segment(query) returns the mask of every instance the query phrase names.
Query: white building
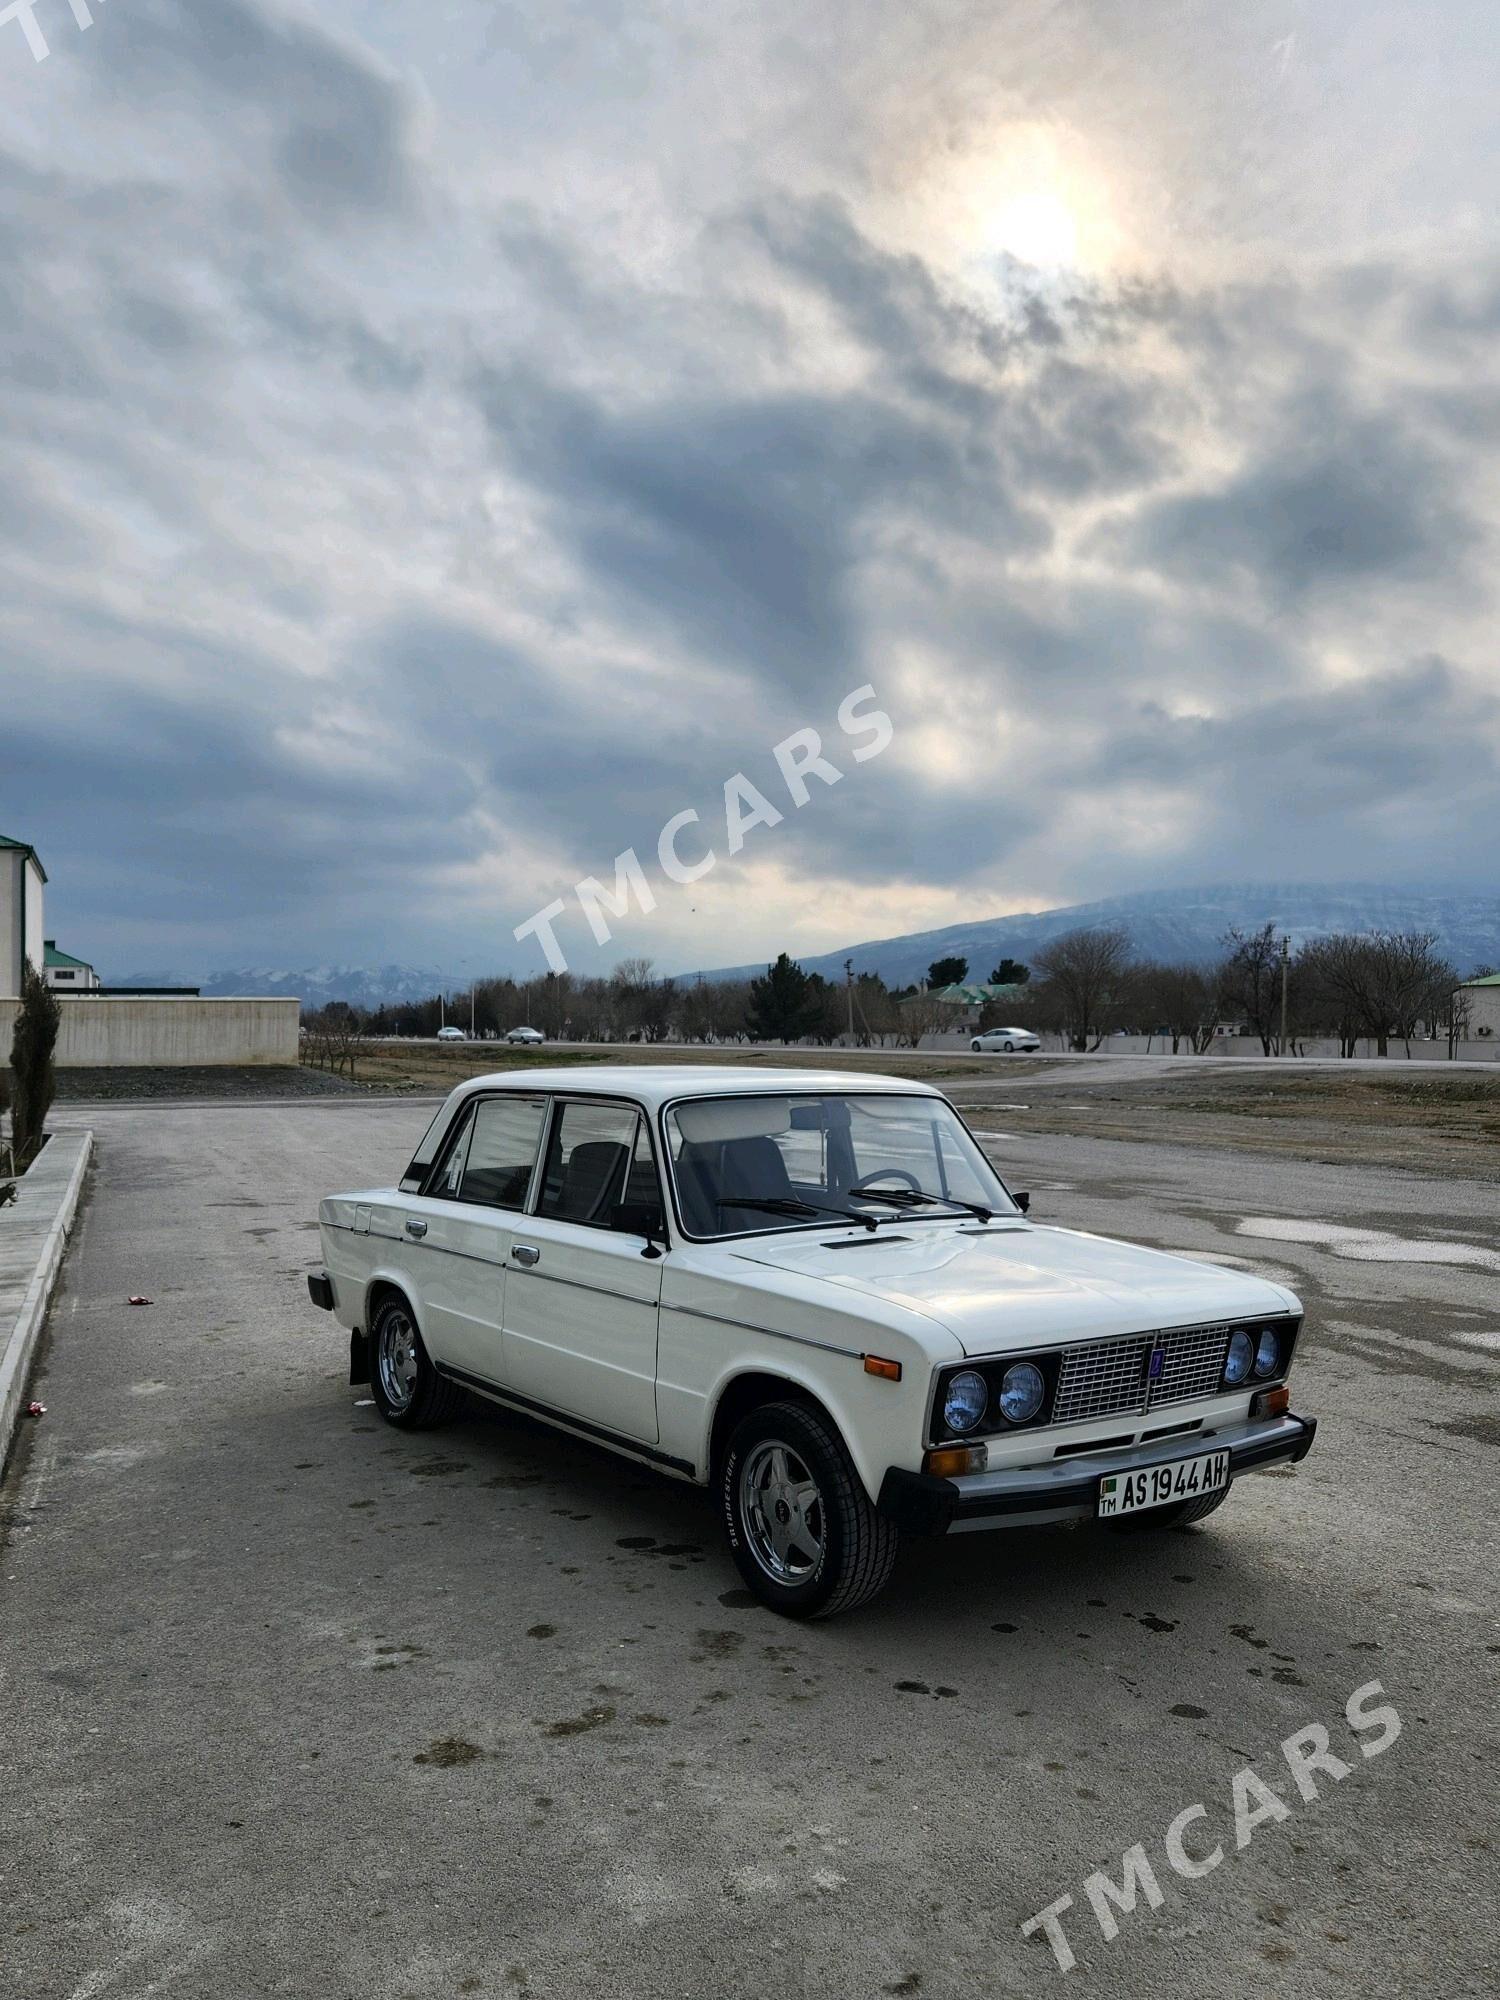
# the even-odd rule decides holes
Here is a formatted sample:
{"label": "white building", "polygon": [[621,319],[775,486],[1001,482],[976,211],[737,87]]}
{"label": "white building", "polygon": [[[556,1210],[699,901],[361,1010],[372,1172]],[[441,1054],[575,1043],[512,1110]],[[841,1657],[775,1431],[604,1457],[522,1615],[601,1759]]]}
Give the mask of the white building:
{"label": "white building", "polygon": [[23,966],[28,962],[45,977],[43,893],[47,878],[36,851],[27,843],[0,834],[0,998],[20,998]]}
{"label": "white building", "polygon": [[1455,997],[1462,1007],[1466,1035],[1474,1040],[1500,1041],[1500,973],[1465,982]]}
{"label": "white building", "polygon": [[59,950],[54,939],[44,940],[45,978],[47,985],[62,993],[97,991],[101,983],[93,966]]}

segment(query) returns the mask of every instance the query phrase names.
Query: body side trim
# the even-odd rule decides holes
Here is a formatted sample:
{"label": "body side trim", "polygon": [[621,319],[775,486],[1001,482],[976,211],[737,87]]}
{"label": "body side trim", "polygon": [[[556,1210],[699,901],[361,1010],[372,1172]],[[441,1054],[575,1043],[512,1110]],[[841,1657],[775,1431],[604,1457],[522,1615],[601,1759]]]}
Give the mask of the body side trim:
{"label": "body side trim", "polygon": [[512,1406],[562,1429],[603,1444],[614,1450],[695,1479],[697,1468],[691,1461],[685,1460],[581,1418],[567,1413],[452,1364],[434,1363],[438,1373],[492,1399]]}

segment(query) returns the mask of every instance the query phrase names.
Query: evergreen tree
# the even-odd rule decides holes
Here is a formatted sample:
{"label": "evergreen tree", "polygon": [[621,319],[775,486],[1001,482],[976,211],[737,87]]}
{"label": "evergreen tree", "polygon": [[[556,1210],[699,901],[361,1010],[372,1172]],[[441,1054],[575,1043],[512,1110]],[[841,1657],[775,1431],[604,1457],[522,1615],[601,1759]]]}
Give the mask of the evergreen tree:
{"label": "evergreen tree", "polygon": [[934,989],[960,983],[966,978],[968,970],[968,960],[964,957],[954,955],[938,959],[929,966],[927,980],[928,987]]}
{"label": "evergreen tree", "polygon": [[59,1002],[49,987],[28,962],[23,975],[21,1006],[15,1020],[11,1056],[12,1144],[16,1169],[22,1169],[36,1152],[54,1093],[54,1053],[60,1018]]}
{"label": "evergreen tree", "polygon": [[815,1029],[822,1011],[822,997],[799,965],[783,951],[763,978],[752,980],[749,1022],[751,1036],[757,1040],[779,1040],[784,1043],[799,1039]]}

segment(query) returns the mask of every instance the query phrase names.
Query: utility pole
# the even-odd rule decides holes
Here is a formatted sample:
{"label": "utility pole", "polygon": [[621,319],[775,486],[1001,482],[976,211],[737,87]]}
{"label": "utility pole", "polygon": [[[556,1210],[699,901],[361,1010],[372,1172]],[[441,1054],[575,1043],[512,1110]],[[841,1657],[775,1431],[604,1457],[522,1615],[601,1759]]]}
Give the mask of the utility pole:
{"label": "utility pole", "polygon": [[844,967],[846,978],[846,990],[849,1044],[853,1048],[855,1041],[854,1012],[854,1001],[852,979],[852,958],[845,960]]}
{"label": "utility pole", "polygon": [[1281,940],[1281,998],[1280,1051],[1284,1057],[1288,1052],[1288,988],[1290,937],[1284,934]]}
{"label": "utility pole", "polygon": [[470,1018],[469,1037],[472,1042],[476,1037],[476,1025],[475,1002],[476,995],[475,983],[471,981],[470,996]]}

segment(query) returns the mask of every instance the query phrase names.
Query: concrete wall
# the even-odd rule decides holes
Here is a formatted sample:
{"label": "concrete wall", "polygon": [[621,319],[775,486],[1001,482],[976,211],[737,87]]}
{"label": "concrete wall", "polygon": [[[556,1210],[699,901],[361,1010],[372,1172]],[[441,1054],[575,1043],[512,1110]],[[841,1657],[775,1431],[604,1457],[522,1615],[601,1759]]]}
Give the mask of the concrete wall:
{"label": "concrete wall", "polygon": [[[1171,1056],[1169,1037],[1107,1036],[1101,1044],[1099,1054]],[[1457,1061],[1500,1061],[1500,1025],[1491,1037],[1460,1041],[1455,1052]],[[1262,1046],[1256,1038],[1226,1036],[1215,1038],[1207,1053],[1212,1059],[1263,1055]],[[923,1037],[920,1046],[924,1052],[967,1052],[971,1037],[964,1035],[934,1035]],[[1337,1039],[1295,1038],[1298,1051],[1307,1057],[1338,1058],[1341,1052]],[[1448,1059],[1448,1044],[1445,1038],[1437,1041],[1412,1040],[1411,1059],[1431,1061]],[[1066,1045],[1059,1035],[1042,1033],[1042,1053],[1064,1052]],[[1405,1061],[1405,1044],[1393,1037],[1389,1045],[1389,1061]],[[1360,1041],[1355,1052],[1361,1058],[1375,1058],[1379,1052],[1374,1041]],[[1191,1048],[1183,1043],[1178,1058],[1189,1063],[1195,1060]]]}
{"label": "concrete wall", "polygon": [[[147,1068],[246,1065],[295,1065],[299,1058],[300,1002],[294,998],[75,997],[59,994],[60,1022],[56,1059],[58,1068],[134,1066]],[[0,998],[0,1062],[8,1058],[18,1000]]]}

